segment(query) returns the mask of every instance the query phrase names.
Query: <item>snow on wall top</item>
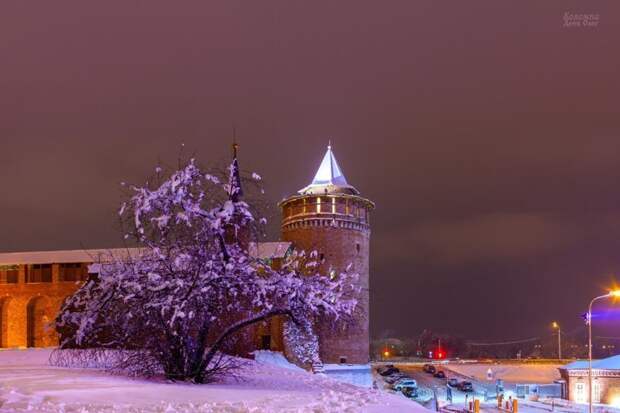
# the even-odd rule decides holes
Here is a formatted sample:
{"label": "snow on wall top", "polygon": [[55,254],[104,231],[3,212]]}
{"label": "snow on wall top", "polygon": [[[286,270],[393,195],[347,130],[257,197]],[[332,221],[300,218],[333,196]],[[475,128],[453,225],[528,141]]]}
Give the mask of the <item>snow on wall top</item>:
{"label": "snow on wall top", "polygon": [[337,162],[330,145],[329,145],[320,165],[313,179],[311,184],[300,190],[299,193],[304,194],[335,193],[342,193],[340,192],[357,194],[359,193],[353,186],[349,185],[342,171]]}
{"label": "snow on wall top", "polygon": [[[620,355],[616,355],[608,358],[597,360],[592,360],[592,368],[600,370],[620,370]],[[560,370],[577,370],[588,369],[588,360],[579,360],[561,367]]]}
{"label": "snow on wall top", "polygon": [[88,263],[100,261],[111,254],[123,256],[138,254],[140,249],[134,248],[119,248],[115,249],[94,249],[72,250],[37,251],[0,253],[0,265],[40,264],[57,263]]}
{"label": "snow on wall top", "polygon": [[260,259],[283,258],[287,253],[290,249],[292,244],[291,242],[262,242],[260,243],[250,243],[249,248],[249,252],[252,257]]}
{"label": "snow on wall top", "polygon": [[[0,253],[0,265],[18,265],[35,264],[66,263],[95,263],[101,261],[106,261],[110,254],[117,257],[130,256],[135,257],[140,254],[140,249],[136,248],[116,248],[114,249],[93,249],[71,250],[35,251]],[[254,243],[250,245],[250,254],[256,258],[262,259],[277,258],[283,258],[291,246],[291,242],[264,242],[258,243],[258,247]]]}

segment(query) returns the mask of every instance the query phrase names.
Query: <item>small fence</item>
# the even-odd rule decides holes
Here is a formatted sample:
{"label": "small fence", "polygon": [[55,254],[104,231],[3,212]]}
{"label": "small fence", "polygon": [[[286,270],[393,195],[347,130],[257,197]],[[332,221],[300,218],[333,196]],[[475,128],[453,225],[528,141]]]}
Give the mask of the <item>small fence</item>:
{"label": "small fence", "polygon": [[563,397],[563,385],[559,383],[555,383],[551,384],[516,384],[516,395],[520,398],[537,399],[538,397],[559,398]]}

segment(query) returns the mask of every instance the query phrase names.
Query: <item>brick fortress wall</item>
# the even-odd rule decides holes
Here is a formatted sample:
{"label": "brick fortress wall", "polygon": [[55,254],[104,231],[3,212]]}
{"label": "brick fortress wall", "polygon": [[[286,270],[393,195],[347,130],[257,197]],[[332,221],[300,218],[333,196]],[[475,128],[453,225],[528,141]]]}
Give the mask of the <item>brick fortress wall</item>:
{"label": "brick fortress wall", "polygon": [[35,271],[32,266],[22,265],[0,268],[0,347],[48,347],[58,345],[58,336],[54,328],[53,323],[65,299],[71,295],[78,289],[86,270],[86,264],[80,264],[79,275],[72,269],[72,281],[63,280],[60,264],[51,264],[49,268],[43,269],[48,272],[41,279],[33,276]]}

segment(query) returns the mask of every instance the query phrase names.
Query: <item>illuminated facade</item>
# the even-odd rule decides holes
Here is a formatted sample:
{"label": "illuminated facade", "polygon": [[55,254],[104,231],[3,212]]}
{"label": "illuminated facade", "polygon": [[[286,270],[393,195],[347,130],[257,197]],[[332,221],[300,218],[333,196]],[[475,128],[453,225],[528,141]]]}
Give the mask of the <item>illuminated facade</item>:
{"label": "illuminated facade", "polygon": [[[592,399],[595,404],[601,403],[620,407],[620,356],[615,356],[604,359],[592,361]],[[589,399],[589,372],[587,360],[579,360],[564,366],[559,369],[562,378],[566,384],[565,398],[578,403],[588,403]]]}

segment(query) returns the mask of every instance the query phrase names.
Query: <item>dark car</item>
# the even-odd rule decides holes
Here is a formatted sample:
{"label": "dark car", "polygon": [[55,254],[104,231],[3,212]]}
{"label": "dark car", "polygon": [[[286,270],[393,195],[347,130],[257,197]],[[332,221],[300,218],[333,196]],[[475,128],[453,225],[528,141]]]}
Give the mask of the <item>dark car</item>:
{"label": "dark car", "polygon": [[439,370],[435,373],[434,372],[434,377],[443,379],[444,378],[446,377],[445,373],[443,372],[445,371]]}
{"label": "dark car", "polygon": [[447,384],[451,387],[455,387],[455,388],[459,386],[459,382],[458,379],[454,378],[449,378]]}
{"label": "dark car", "polygon": [[430,374],[434,374],[436,373],[436,369],[433,365],[429,365],[426,371],[426,372]]}
{"label": "dark car", "polygon": [[474,391],[472,382],[464,381],[459,384],[458,389],[463,392],[472,392]]}
{"label": "dark car", "polygon": [[389,383],[387,384],[392,384],[396,382],[401,379],[405,378],[409,378],[409,376],[403,373],[395,373],[385,378],[385,382]]}
{"label": "dark car", "polygon": [[394,365],[392,364],[387,364],[389,365],[380,366],[375,370],[380,374],[384,372],[389,369],[393,369],[394,367]]}
{"label": "dark car", "polygon": [[397,373],[398,373],[401,371],[397,368],[393,367],[389,367],[383,371],[379,373],[382,376],[388,376]]}
{"label": "dark car", "polygon": [[401,388],[401,392],[407,397],[410,398],[415,398],[418,396],[417,387],[410,386],[406,386]]}

